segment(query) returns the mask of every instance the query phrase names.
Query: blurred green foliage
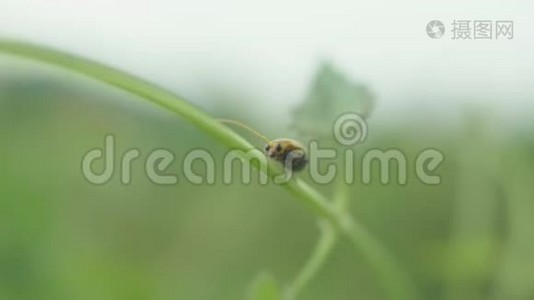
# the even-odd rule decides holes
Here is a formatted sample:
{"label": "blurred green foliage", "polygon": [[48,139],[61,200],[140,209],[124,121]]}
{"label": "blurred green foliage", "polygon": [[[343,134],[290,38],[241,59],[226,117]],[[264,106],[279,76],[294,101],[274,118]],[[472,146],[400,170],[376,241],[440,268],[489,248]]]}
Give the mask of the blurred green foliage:
{"label": "blurred green foliage", "polygon": [[249,295],[248,300],[277,300],[281,299],[280,290],[276,281],[274,277],[267,273],[261,273],[254,281],[252,284]]}
{"label": "blurred green foliage", "polygon": [[[172,115],[109,87],[47,68],[33,67],[28,71],[16,64],[0,71],[0,268],[0,299],[243,299],[249,296],[247,288],[261,270],[269,270],[279,282],[288,282],[301,267],[314,244],[317,233],[314,218],[277,186],[231,184],[195,185],[188,183],[182,175],[180,160],[192,148],[206,148],[220,160],[225,150],[195,128]],[[443,184],[436,186],[423,185],[410,173],[407,186],[357,183],[350,187],[350,209],[366,227],[383,242],[415,279],[425,299],[532,299],[534,295],[534,249],[533,220],[534,141],[531,135],[512,132],[500,137],[495,135],[485,115],[467,114],[460,129],[432,131],[433,124],[407,124],[405,128],[395,126],[381,132],[373,131],[368,141],[356,151],[359,155],[369,148],[400,148],[411,158],[428,146],[441,149],[447,159],[439,169]],[[383,299],[384,295],[371,273],[371,267],[346,242],[342,242],[324,268],[302,294],[302,299]],[[90,149],[103,146],[103,137],[112,132],[117,138],[117,154],[137,146],[142,158],[133,162],[133,182],[122,186],[117,172],[108,184],[98,187],[85,181],[81,172],[81,158]],[[154,148],[170,148],[178,157],[168,171],[179,175],[178,185],[160,186],[152,184],[143,171],[143,159]],[[271,279],[256,280],[257,299],[277,292]],[[256,111],[232,110],[234,118],[268,120]],[[207,111],[218,112],[218,107],[204,107]],[[330,193],[332,186],[319,186]]]}
{"label": "blurred green foliage", "polygon": [[332,126],[338,117],[348,112],[356,112],[363,118],[367,118],[372,110],[374,104],[372,95],[368,88],[363,84],[352,81],[339,71],[331,62],[325,61],[320,66],[313,80],[309,91],[305,99],[301,105],[294,110],[293,114],[292,127],[302,134],[311,136],[317,138],[332,137]]}

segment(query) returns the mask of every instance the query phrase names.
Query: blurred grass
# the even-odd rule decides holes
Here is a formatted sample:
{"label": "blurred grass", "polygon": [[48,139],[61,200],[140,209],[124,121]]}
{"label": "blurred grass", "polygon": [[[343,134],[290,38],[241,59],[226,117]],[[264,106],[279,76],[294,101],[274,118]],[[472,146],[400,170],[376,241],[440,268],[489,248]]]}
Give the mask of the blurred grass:
{"label": "blurred grass", "polygon": [[[304,262],[316,239],[315,220],[277,187],[239,184],[206,186],[188,184],[181,175],[179,160],[174,161],[169,171],[180,176],[177,186],[153,186],[142,171],[142,160],[134,162],[133,183],[128,186],[121,185],[117,175],[106,186],[93,186],[84,181],[80,168],[81,157],[89,149],[102,145],[104,135],[110,132],[116,134],[118,154],[137,146],[144,158],[151,149],[163,147],[170,149],[180,158],[194,145],[221,156],[225,151],[192,126],[164,112],[133,100],[129,96],[98,84],[67,77],[64,72],[32,67],[30,73],[18,64],[0,70],[0,129],[2,145],[0,155],[0,299],[244,299],[249,282],[262,270],[269,270],[281,282],[289,282]],[[363,223],[399,257],[416,279],[425,299],[474,297],[481,299],[532,299],[534,255],[531,249],[533,219],[528,216],[532,207],[533,157],[534,142],[530,135],[512,134],[497,140],[485,122],[474,131],[467,121],[461,131],[431,135],[428,128],[408,133],[400,127],[374,133],[358,153],[368,147],[401,148],[411,159],[424,147],[430,145],[443,151],[447,160],[438,170],[444,182],[438,186],[424,186],[410,173],[407,186],[373,184],[368,186],[357,184],[350,188],[351,209]],[[303,291],[302,299],[383,299],[383,291],[375,282],[368,264],[344,241],[312,284]],[[266,118],[253,111],[237,110],[231,118]],[[484,239],[479,230],[484,230],[491,242],[478,242],[473,236]]]}

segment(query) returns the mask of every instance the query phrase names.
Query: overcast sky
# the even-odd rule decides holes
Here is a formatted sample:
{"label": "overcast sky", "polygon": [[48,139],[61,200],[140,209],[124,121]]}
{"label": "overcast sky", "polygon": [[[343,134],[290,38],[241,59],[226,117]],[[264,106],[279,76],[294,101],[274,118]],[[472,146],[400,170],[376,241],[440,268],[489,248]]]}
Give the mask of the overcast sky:
{"label": "overcast sky", "polygon": [[[252,96],[260,109],[271,110],[283,117],[304,95],[314,70],[321,58],[330,58],[351,77],[367,83],[377,94],[379,103],[376,117],[380,119],[403,118],[405,112],[417,110],[444,115],[456,113],[459,103],[483,103],[502,112],[506,118],[531,119],[534,108],[534,1],[353,1],[349,0],[313,1],[187,1],[22,0],[0,0],[0,35],[43,43],[105,62],[149,79],[176,91],[199,103],[218,100],[206,92],[206,87],[225,89]],[[468,40],[452,40],[451,25],[454,20],[512,20],[514,24],[514,39]],[[445,36],[440,39],[430,39],[425,32],[427,23],[434,19],[442,20],[446,27]]]}

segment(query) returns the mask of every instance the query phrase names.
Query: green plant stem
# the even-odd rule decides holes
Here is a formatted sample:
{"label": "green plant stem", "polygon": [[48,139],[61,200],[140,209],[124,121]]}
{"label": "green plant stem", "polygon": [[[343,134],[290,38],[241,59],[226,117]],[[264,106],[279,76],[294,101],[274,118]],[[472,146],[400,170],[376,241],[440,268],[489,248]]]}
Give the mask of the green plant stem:
{"label": "green plant stem", "polygon": [[[294,281],[286,289],[284,296],[284,300],[295,300],[301,291],[313,278],[320,270],[325,263],[337,243],[338,233],[332,224],[323,220],[319,220],[320,234],[317,242],[310,257],[298,274]],[[334,196],[333,204],[339,213],[343,214],[347,211],[348,207],[349,189],[343,178],[338,178]],[[338,167],[340,164],[338,161]]]}
{"label": "green plant stem", "polygon": [[[171,92],[141,79],[96,62],[57,51],[49,48],[16,41],[0,39],[0,52],[23,57],[61,67],[111,85],[128,92],[175,113],[200,129],[222,144],[230,148],[245,151],[255,149],[252,145],[239,135],[213,118]],[[310,208],[318,217],[326,219],[335,228],[349,237],[378,272],[379,277],[387,291],[390,299],[415,299],[414,289],[408,278],[391,258],[382,246],[372,238],[362,226],[357,223],[348,215],[340,214],[322,195],[299,179],[293,179],[282,185],[301,202]],[[257,151],[252,153],[257,159],[252,160],[252,165],[258,168],[267,170],[268,175],[273,176],[277,169],[265,164],[262,159],[261,154]]]}
{"label": "green plant stem", "polygon": [[330,222],[321,221],[319,224],[320,228],[320,235],[318,240],[310,257],[295,279],[287,289],[284,294],[284,300],[294,300],[302,290],[318,272],[322,266],[323,266],[335,245],[337,240],[337,232]]}

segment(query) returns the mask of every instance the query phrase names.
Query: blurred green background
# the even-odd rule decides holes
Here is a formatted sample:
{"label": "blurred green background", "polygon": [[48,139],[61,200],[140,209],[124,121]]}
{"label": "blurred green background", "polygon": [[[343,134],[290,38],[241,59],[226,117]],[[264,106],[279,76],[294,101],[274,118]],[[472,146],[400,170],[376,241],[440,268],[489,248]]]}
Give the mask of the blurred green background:
{"label": "blurred green background", "polygon": [[[350,212],[392,255],[415,281],[422,299],[461,300],[534,300],[534,59],[533,2],[520,0],[426,1],[371,1],[335,0],[324,2],[300,0],[244,1],[97,0],[79,1],[0,0],[0,37],[47,45],[119,68],[174,91],[214,117],[240,120],[270,137],[289,137],[305,142],[320,131],[330,133],[332,112],[344,109],[368,115],[369,139],[356,147],[356,183],[350,186]],[[219,167],[227,149],[184,120],[141,99],[85,77],[34,62],[0,55],[0,299],[125,299],[246,300],[250,287],[261,274],[270,273],[282,288],[292,282],[309,257],[319,235],[317,218],[284,189],[272,184],[221,184],[222,170],[217,168],[217,185],[193,185],[182,174],[182,159],[189,150],[201,148],[212,152]],[[298,300],[384,300],[388,295],[369,261],[349,242],[342,238],[320,271],[302,291]],[[372,184],[363,185],[359,173],[362,154],[372,148],[401,150],[408,159],[408,184],[380,184],[378,174],[374,172]],[[90,150],[104,145],[104,137],[111,132],[116,138],[115,172],[109,183],[95,186],[85,180],[81,170],[82,157]],[[513,20],[514,39],[451,40],[451,22],[458,20]],[[167,171],[178,176],[179,183],[170,186],[154,185],[144,172],[146,156],[157,148],[167,148],[177,156]],[[425,185],[415,178],[414,159],[425,148],[439,149],[446,158],[436,172],[442,179],[438,186]],[[132,183],[121,185],[118,169],[121,155],[131,148],[139,148],[141,157],[133,162]],[[430,20],[442,20],[447,31],[441,40],[429,39],[425,29]],[[337,184],[315,185],[305,173],[301,177],[328,197],[336,193]],[[260,148],[260,141],[239,128],[235,129]],[[94,170],[102,169],[103,161],[97,161]]]}
{"label": "blurred green background", "polygon": [[[259,273],[267,270],[282,284],[291,281],[310,253],[318,233],[315,218],[280,187],[239,184],[193,185],[184,179],[180,157],[193,148],[209,149],[220,160],[225,150],[200,131],[171,114],[103,84],[63,71],[33,63],[2,57],[4,67],[0,73],[0,115],[2,143],[0,165],[0,299],[244,299],[248,286]],[[439,186],[427,186],[417,181],[409,163],[408,185],[380,184],[376,176],[371,185],[362,185],[359,179],[350,189],[351,211],[393,254],[414,278],[424,299],[534,299],[533,183],[534,143],[531,129],[508,131],[506,135],[492,129],[492,115],[481,107],[466,108],[461,124],[445,129],[439,123],[407,121],[398,126],[380,126],[369,119],[370,139],[357,150],[400,148],[411,161],[423,148],[438,148],[446,156],[437,173],[443,178]],[[385,299],[371,267],[351,245],[343,241],[318,275],[303,292],[301,299]],[[142,160],[134,161],[132,184],[122,185],[117,171],[109,183],[98,187],[86,182],[81,172],[81,158],[88,150],[103,146],[104,135],[115,134],[118,157],[132,147],[140,148]],[[298,135],[251,107],[235,108],[231,98],[222,96],[218,105],[204,105],[203,109],[215,115],[246,121],[270,135]],[[179,183],[171,186],[153,185],[144,172],[144,158],[155,148],[169,148],[177,157],[168,171],[179,176]],[[316,187],[329,195],[333,188],[327,185]]]}

